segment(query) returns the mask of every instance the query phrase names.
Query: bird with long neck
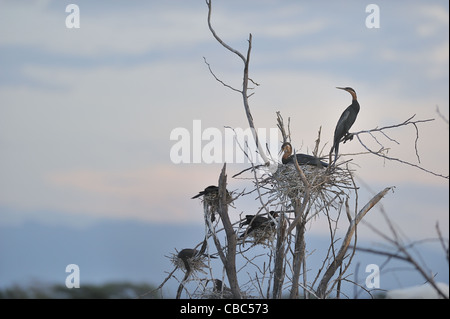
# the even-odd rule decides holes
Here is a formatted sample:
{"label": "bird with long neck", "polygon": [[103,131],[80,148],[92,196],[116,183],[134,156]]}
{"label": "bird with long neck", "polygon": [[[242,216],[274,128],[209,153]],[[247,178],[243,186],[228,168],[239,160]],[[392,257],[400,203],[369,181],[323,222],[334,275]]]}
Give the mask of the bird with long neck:
{"label": "bird with long neck", "polygon": [[[321,167],[326,167],[329,165],[318,158],[314,156],[311,155],[298,153],[297,155],[296,153],[296,158],[299,165],[309,165]],[[282,161],[283,164],[289,164],[294,163],[294,155],[292,155],[292,147],[290,143],[286,142],[282,144],[281,151],[279,152],[283,152]]]}
{"label": "bird with long neck", "polygon": [[349,129],[351,128],[355,121],[357,116],[360,109],[360,106],[357,100],[357,96],[355,90],[349,87],[337,87],[337,89],[341,89],[346,91],[351,94],[352,98],[352,102],[350,106],[347,107],[341,115],[336,126],[334,134],[334,140],[332,148],[330,152],[334,151],[335,156],[333,164],[335,164],[338,156],[339,144],[343,138],[344,142],[349,139],[352,139],[352,137],[349,133]]}

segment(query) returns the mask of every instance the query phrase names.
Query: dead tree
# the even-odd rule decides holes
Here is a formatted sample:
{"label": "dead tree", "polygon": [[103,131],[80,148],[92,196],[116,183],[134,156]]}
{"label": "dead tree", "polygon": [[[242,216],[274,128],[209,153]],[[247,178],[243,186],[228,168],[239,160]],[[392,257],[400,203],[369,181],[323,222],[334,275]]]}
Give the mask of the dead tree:
{"label": "dead tree", "polygon": [[[187,280],[196,280],[200,294],[193,293],[188,295],[201,298],[225,298],[223,281],[225,276],[231,288],[227,288],[226,297],[243,298],[250,296],[249,292],[242,290],[243,284],[239,282],[238,273],[248,266],[255,266],[256,272],[252,275],[247,271],[248,279],[247,283],[255,288],[259,297],[272,298],[281,298],[288,292],[290,298],[308,297],[329,298],[334,291],[336,297],[340,297],[341,285],[346,276],[357,248],[357,230],[360,223],[367,214],[394,186],[385,187],[359,210],[358,188],[354,179],[354,172],[350,165],[354,158],[343,160],[344,154],[332,169],[298,164],[296,155],[293,165],[274,164],[260,142],[250,109],[249,99],[252,94],[248,94],[250,84],[259,85],[249,77],[249,70],[253,36],[249,34],[247,51],[245,55],[230,46],[218,36],[211,23],[212,11],[212,0],[205,0],[208,9],[207,24],[213,36],[222,46],[242,60],[243,64],[243,77],[242,88],[236,88],[222,81],[213,71],[206,58],[203,59],[214,79],[229,89],[241,95],[246,117],[256,145],[258,154],[263,158],[265,164],[252,167],[232,176],[237,177],[251,169],[252,175],[248,180],[253,184],[253,190],[246,192],[242,192],[239,196],[255,195],[260,204],[256,214],[266,213],[275,227],[270,227],[261,232],[255,232],[250,236],[242,235],[237,237],[242,225],[239,221],[232,223],[227,209],[233,200],[228,198],[227,186],[226,163],[223,167],[218,180],[218,195],[213,203],[204,201],[205,229],[204,240],[196,246],[202,245],[202,250],[210,257],[208,241],[211,237],[223,267],[223,279],[214,279],[208,256],[197,267],[208,270],[206,278],[190,278],[195,272],[187,266],[177,294],[179,298]],[[418,133],[418,125],[433,119],[413,121],[414,116],[399,124],[352,133],[368,153],[418,168],[434,175],[449,179],[445,175],[432,172],[418,165],[399,159],[387,157],[385,149],[376,134],[380,134],[391,142],[398,143],[387,135],[386,131],[399,127],[411,125],[416,129],[416,153],[419,160],[417,145]],[[313,223],[318,216],[325,216],[329,226],[330,244],[319,269],[309,270],[307,266],[307,253],[308,243],[304,240],[308,225]],[[283,138],[283,142],[291,141],[289,119],[286,127],[280,112],[277,112],[277,125]],[[261,257],[252,255],[252,248],[257,245],[262,245],[269,250],[262,265],[257,264],[256,258]],[[348,226],[340,245],[336,247],[338,240],[337,228],[342,216],[347,216]],[[374,151],[364,143],[360,136],[367,134],[380,145],[380,149]],[[319,130],[313,153],[315,157],[320,157],[321,130]],[[208,282],[221,283],[222,294],[217,294],[217,284],[212,293],[207,286]],[[175,268],[159,288],[173,275],[176,269],[183,265],[178,259],[172,257]],[[244,266],[237,270],[237,258],[244,259]],[[210,218],[216,211],[220,217],[215,223]],[[275,209],[279,215],[276,219],[268,213]],[[263,169],[270,165],[276,165],[274,170]],[[262,174],[256,174],[256,170],[262,168]],[[244,248],[245,243],[250,243],[250,247]],[[355,204],[349,204],[352,197]]]}
{"label": "dead tree", "polygon": [[219,179],[219,214],[225,230],[227,244],[226,249],[222,248],[218,239],[214,236],[214,240],[218,253],[225,268],[227,276],[230,286],[233,298],[238,299],[242,298],[238,283],[236,268],[236,257],[237,237],[229,218],[226,186],[227,182],[226,169],[226,164],[224,164]]}

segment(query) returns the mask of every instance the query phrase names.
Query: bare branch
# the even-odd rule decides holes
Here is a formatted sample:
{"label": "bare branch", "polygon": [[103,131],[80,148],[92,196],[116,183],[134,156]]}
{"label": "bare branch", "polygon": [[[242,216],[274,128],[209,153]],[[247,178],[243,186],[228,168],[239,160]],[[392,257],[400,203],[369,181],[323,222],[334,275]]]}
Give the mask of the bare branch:
{"label": "bare branch", "polygon": [[227,84],[221,80],[216,76],[212,70],[210,65],[207,61],[205,57],[203,57],[205,64],[207,65],[210,72],[216,80],[224,86],[232,90],[240,93],[241,95],[242,93],[242,91],[235,88],[230,85]]}
{"label": "bare branch", "polygon": [[449,244],[447,239],[447,243],[445,243],[445,241],[442,235],[438,222],[436,224],[436,231],[438,235],[441,245],[445,253],[447,261],[448,264],[449,262]]}
{"label": "bare branch", "polygon": [[245,64],[247,62],[244,56],[238,51],[234,49],[225,43],[216,33],[211,24],[211,17],[212,9],[211,0],[206,0],[206,3],[208,7],[208,16],[207,20],[208,22],[208,26],[215,39],[224,47],[228,50],[240,57]]}
{"label": "bare branch", "polygon": [[[251,129],[255,143],[260,155],[264,161],[265,165],[269,166],[270,161],[265,152],[262,145],[260,144],[258,136],[253,120],[248,101],[248,98],[253,94],[249,95],[248,94],[249,71],[249,67],[250,57],[252,46],[252,33],[249,34],[247,54],[246,58],[245,56],[237,50],[234,49],[223,41],[217,34],[213,28],[211,24],[211,15],[212,9],[211,0],[205,0],[208,7],[208,26],[215,39],[223,46],[228,50],[233,53],[240,57],[244,64],[243,81],[243,87],[242,91],[233,88],[223,82],[219,80],[223,85],[241,93],[243,98],[243,102],[245,110],[249,125]],[[260,85],[255,82],[251,80],[253,84]],[[217,81],[217,77],[213,74],[216,79]]]}
{"label": "bare branch", "polygon": [[283,143],[288,142],[290,142],[290,138],[289,140],[290,134],[286,133],[284,124],[283,117],[282,117],[280,112],[278,111],[276,112],[277,116],[277,125],[279,129],[282,134],[283,139]]}
{"label": "bare branch", "polygon": [[443,121],[444,121],[448,126],[449,122],[448,118],[447,118],[441,113],[438,105],[436,105],[436,112]]}
{"label": "bare branch", "polygon": [[409,125],[409,124],[413,125],[419,123],[423,123],[433,121],[436,119],[428,119],[422,120],[410,121],[417,115],[415,114],[403,122],[402,123],[386,126],[379,128],[377,127],[373,129],[361,131],[353,133],[350,133],[354,136],[355,135],[363,134],[361,133],[377,132],[389,129],[397,128],[403,126]]}
{"label": "bare branch", "polygon": [[325,298],[327,289],[328,283],[337,270],[341,265],[346,255],[347,250],[350,245],[351,240],[358,224],[372,207],[376,205],[386,194],[393,187],[388,187],[373,197],[361,210],[355,217],[350,224],[347,231],[340,249],[334,261],[330,264],[325,273],[318,287],[317,291],[317,295],[322,298]]}
{"label": "bare branch", "polygon": [[[356,249],[373,253],[375,254],[384,255],[390,258],[394,258],[402,260],[412,265],[417,271],[436,291],[439,295],[445,299],[448,299],[448,296],[439,288],[434,279],[434,276],[429,273],[419,262],[414,256],[409,253],[408,249],[412,248],[416,243],[413,243],[408,245],[404,244],[398,232],[394,227],[392,222],[384,211],[382,210],[382,214],[386,221],[391,232],[391,235],[384,234],[378,230],[372,225],[368,224],[368,227],[375,231],[379,235],[384,239],[388,241],[396,249],[396,253],[392,253],[388,251],[384,251],[371,249],[357,248]],[[439,236],[439,230],[438,233]]]}
{"label": "bare branch", "polygon": [[382,154],[382,150],[376,151],[374,151],[364,144],[360,138],[358,134],[356,136],[361,145],[370,153],[388,160],[394,161],[410,166],[417,168],[425,172],[433,175],[439,177],[446,178],[444,179],[449,179],[449,178],[448,174],[447,176],[433,172],[418,165],[396,158],[392,157]]}
{"label": "bare branch", "polygon": [[[400,144],[398,142],[392,139],[383,131],[390,129],[398,128],[402,126],[413,125],[415,129],[416,133],[415,142],[415,150],[418,161],[420,164],[420,158],[418,148],[419,130],[416,124],[430,122],[435,120],[433,119],[418,120],[412,121],[415,116],[415,114],[409,118],[402,123],[386,126],[379,128],[378,127],[370,130],[366,130],[357,132],[350,134],[352,137],[356,136],[360,144],[370,153],[383,158],[387,160],[394,161],[410,166],[417,168],[427,173],[431,174],[435,176],[444,178],[449,179],[448,175],[439,174],[413,163],[396,158],[385,155],[383,151],[387,149],[376,139],[372,133],[379,132],[391,141]],[[377,151],[373,150],[363,143],[360,137],[363,134],[368,134],[372,136],[381,147],[381,149]]]}
{"label": "bare branch", "polygon": [[227,241],[227,252],[225,262],[224,264],[227,275],[232,293],[234,299],[241,299],[241,293],[238,284],[236,269],[236,253],[237,237],[229,218],[228,213],[227,191],[226,188],[226,164],[223,165],[222,171],[219,178],[219,211],[218,211],[225,229]]}

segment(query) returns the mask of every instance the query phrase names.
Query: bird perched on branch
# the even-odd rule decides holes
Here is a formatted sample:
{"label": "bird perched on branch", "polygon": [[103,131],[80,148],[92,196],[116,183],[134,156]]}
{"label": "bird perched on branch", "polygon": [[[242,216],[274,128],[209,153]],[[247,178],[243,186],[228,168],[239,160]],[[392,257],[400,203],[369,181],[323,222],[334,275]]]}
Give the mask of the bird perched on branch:
{"label": "bird perched on branch", "polygon": [[211,185],[211,186],[206,187],[203,191],[201,191],[196,195],[191,198],[194,199],[204,195],[213,195],[217,196],[218,194],[219,188],[216,186]]}
{"label": "bird perched on branch", "polygon": [[[260,215],[246,215],[244,221],[240,223],[240,227],[247,225],[249,225],[246,230],[240,237],[241,238],[245,237],[245,236],[250,234],[256,230],[261,229],[263,230],[265,227],[270,226],[274,226],[275,224],[273,220],[269,217],[265,217]],[[278,217],[278,213],[270,210],[269,214],[274,218]]]}
{"label": "bird perched on branch", "polygon": [[[219,187],[212,185],[207,187],[202,191],[201,191],[196,195],[191,198],[194,199],[201,197],[199,196],[203,196],[203,200],[209,207],[211,219],[212,222],[216,221],[215,220],[215,213],[219,205]],[[227,204],[231,203],[233,199],[227,189],[226,192],[226,198],[225,200]]]}
{"label": "bird perched on branch", "polygon": [[[191,198],[192,199],[199,198],[197,197],[204,196],[204,199],[214,199],[218,198],[219,188],[219,187],[212,185],[207,187],[202,191],[201,191],[196,195]],[[226,191],[227,201],[231,198],[230,194],[227,189]]]}
{"label": "bird perched on branch", "polygon": [[352,102],[350,106],[347,107],[341,115],[335,129],[334,136],[334,141],[333,146],[330,153],[334,150],[335,156],[334,163],[336,162],[338,155],[339,148],[339,144],[342,139],[344,143],[348,140],[352,139],[354,135],[349,134],[349,130],[355,122],[357,116],[360,109],[360,106],[357,100],[357,96],[355,90],[349,87],[337,87],[337,89],[341,89],[346,91],[351,94],[352,98]]}
{"label": "bird perched on branch", "polygon": [[[321,167],[326,167],[329,165],[318,158],[314,156],[306,154],[302,154],[298,153],[300,154],[296,154],[297,161],[299,165],[309,165]],[[281,152],[285,152],[284,153],[282,157],[282,163],[285,164],[294,163],[294,155],[292,155],[292,147],[290,143],[286,142],[282,144],[280,153]]]}

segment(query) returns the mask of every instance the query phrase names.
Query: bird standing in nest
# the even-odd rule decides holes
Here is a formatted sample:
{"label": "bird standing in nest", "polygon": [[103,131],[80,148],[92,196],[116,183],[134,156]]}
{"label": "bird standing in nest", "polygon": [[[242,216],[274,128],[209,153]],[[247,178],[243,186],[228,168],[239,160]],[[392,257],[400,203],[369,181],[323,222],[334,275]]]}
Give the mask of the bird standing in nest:
{"label": "bird standing in nest", "polygon": [[[320,167],[326,167],[329,165],[318,158],[314,156],[306,154],[304,154],[298,153],[300,154],[296,154],[297,161],[299,165],[310,165]],[[288,142],[284,142],[286,143],[283,143],[281,148],[281,152],[285,152],[284,153],[282,157],[282,163],[285,164],[294,163],[294,155],[292,155],[292,147],[290,143]]]}
{"label": "bird standing in nest", "polygon": [[[246,230],[240,237],[241,238],[245,237],[245,236],[250,234],[257,230],[263,230],[268,226],[275,226],[273,219],[259,215],[246,215],[244,221],[240,223],[240,227],[247,225],[249,225]],[[270,210],[269,214],[274,218],[278,217],[278,213]]]}
{"label": "bird standing in nest", "polygon": [[360,107],[355,90],[349,87],[337,87],[337,89],[341,89],[346,91],[351,94],[352,98],[352,102],[350,106],[347,107],[341,115],[336,126],[334,134],[334,141],[333,146],[329,154],[334,150],[335,156],[333,163],[337,163],[336,162],[338,155],[339,148],[339,144],[342,140],[344,143],[348,140],[352,140],[353,136],[352,134],[349,134],[349,130],[354,123],[358,114]]}

